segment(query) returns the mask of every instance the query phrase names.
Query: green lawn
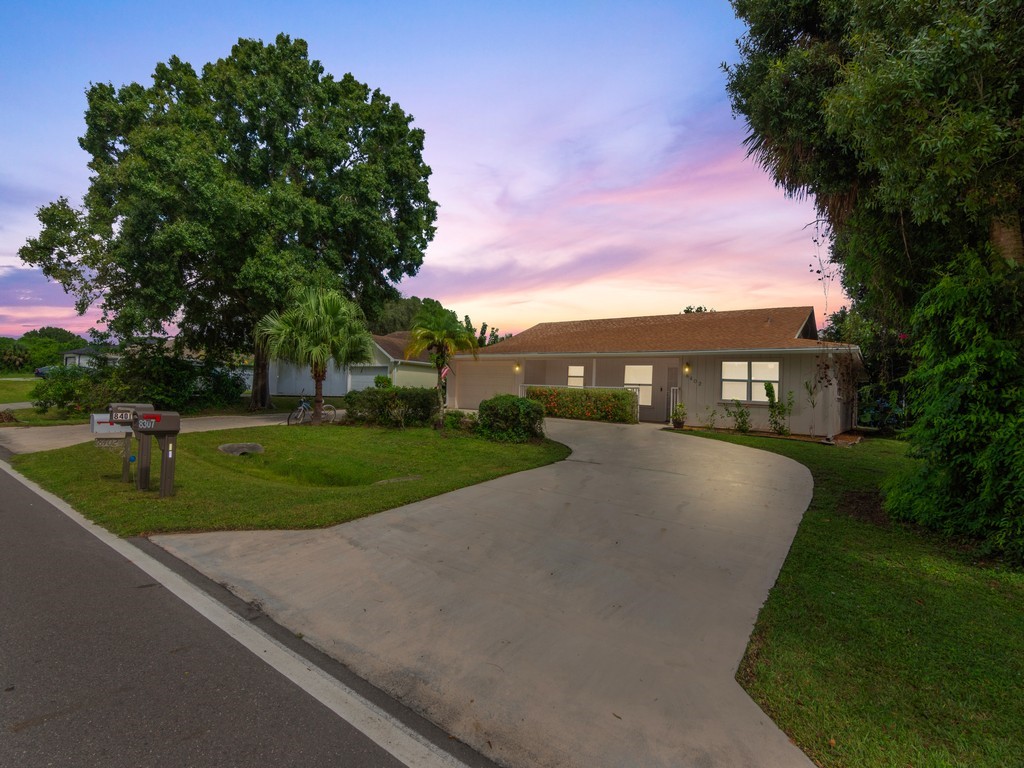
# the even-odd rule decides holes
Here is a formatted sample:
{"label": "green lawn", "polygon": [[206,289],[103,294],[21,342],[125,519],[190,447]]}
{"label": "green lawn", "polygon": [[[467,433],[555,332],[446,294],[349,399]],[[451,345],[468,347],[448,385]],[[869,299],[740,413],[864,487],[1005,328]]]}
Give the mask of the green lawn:
{"label": "green lawn", "polygon": [[875,438],[851,448],[833,448],[811,443],[722,435],[705,435],[786,455],[810,467],[815,479],[815,493],[778,580],[761,613],[737,678],[761,706],[820,766],[916,768],[959,766],[966,768],[1024,766],[1024,572],[976,561],[968,550],[958,549],[905,526],[889,524],[879,513],[877,490],[883,478],[907,461],[903,443]]}
{"label": "green lawn", "polygon": [[[507,474],[559,461],[570,453],[564,445],[548,441],[523,445],[500,444],[451,432],[446,438],[429,428],[395,430],[355,427],[281,427],[277,426],[180,435],[176,460],[175,496],[161,499],[155,491],[141,492],[121,482],[121,456],[88,443],[64,449],[12,457],[14,467],[66,501],[91,520],[124,537],[159,532],[252,529],[314,528],[343,522]],[[262,455],[230,456],[217,451],[218,445],[233,442],[259,442],[266,450]],[[155,443],[151,487],[158,490],[160,456]]]}
{"label": "green lawn", "polygon": [[[29,392],[42,380],[34,377],[24,377],[23,379],[15,380],[0,379],[0,410],[4,404],[30,401]],[[9,374],[10,379],[17,375]]]}

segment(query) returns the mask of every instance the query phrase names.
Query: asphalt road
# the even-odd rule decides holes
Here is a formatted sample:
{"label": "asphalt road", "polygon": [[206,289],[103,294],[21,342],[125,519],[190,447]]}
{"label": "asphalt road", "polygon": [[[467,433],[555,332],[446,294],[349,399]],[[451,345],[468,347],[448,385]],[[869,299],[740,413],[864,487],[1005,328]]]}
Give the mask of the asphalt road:
{"label": "asphalt road", "polygon": [[[232,766],[330,766],[394,768],[403,764],[208,621],[156,581],[5,472],[0,474],[0,765],[24,768],[37,766],[116,767],[180,766],[228,768]],[[286,633],[251,607],[245,618],[284,638]],[[392,707],[379,692],[355,679],[348,682],[385,708]],[[351,676],[343,668],[330,670],[330,660],[317,658],[313,661],[338,677]],[[488,764],[459,744],[466,765]],[[428,737],[439,742],[446,736],[434,731]],[[395,717],[410,719],[409,713],[398,712]],[[293,646],[305,645],[292,636]]]}

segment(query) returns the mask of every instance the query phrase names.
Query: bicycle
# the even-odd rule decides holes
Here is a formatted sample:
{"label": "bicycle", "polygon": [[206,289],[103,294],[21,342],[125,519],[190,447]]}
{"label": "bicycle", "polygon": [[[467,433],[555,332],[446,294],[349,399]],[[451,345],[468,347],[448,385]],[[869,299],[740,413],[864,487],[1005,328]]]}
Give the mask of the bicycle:
{"label": "bicycle", "polygon": [[[288,416],[287,423],[289,426],[302,424],[306,421],[312,421],[313,411],[313,406],[307,397],[303,394],[297,407]],[[322,422],[332,424],[335,422],[337,415],[335,406],[325,403],[322,407],[321,416]]]}

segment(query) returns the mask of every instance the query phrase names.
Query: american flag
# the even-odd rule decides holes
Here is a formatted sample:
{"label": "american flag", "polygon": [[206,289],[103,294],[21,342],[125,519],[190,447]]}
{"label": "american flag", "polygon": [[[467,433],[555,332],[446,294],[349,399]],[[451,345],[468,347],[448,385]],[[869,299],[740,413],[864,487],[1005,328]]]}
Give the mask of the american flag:
{"label": "american flag", "polygon": [[444,380],[452,372],[447,364],[442,368],[441,375],[441,379]]}

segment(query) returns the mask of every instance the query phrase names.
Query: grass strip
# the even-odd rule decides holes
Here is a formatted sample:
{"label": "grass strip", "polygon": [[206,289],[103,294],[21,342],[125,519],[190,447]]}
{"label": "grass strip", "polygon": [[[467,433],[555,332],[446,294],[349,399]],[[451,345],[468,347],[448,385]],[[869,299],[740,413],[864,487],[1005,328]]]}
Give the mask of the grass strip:
{"label": "grass strip", "polygon": [[923,768],[1024,766],[1024,572],[978,560],[969,549],[956,547],[909,527],[889,523],[880,509],[879,484],[908,460],[903,443],[873,438],[848,449],[766,438],[703,434],[708,437],[783,454],[809,467],[815,479],[814,495],[777,582],[761,612],[736,678],[751,696],[818,765],[833,768]]}
{"label": "grass strip", "polygon": [[[502,444],[450,432],[447,438],[428,428],[398,430],[328,426],[319,428],[274,426],[179,435],[175,472],[175,496],[161,499],[155,491],[141,492],[121,482],[121,455],[89,443],[52,451],[14,456],[16,469],[65,500],[92,521],[123,537],[153,533],[257,529],[303,529],[333,525],[508,474],[552,463],[568,456],[569,448],[551,441],[522,445]],[[264,446],[265,453],[233,456],[218,451],[219,444],[253,441]],[[158,489],[160,455],[154,440],[151,488]]]}
{"label": "grass strip", "polygon": [[0,409],[2,409],[4,404],[11,403],[26,402],[30,400],[29,394],[42,379],[32,378],[13,380],[5,378],[0,378]]}

